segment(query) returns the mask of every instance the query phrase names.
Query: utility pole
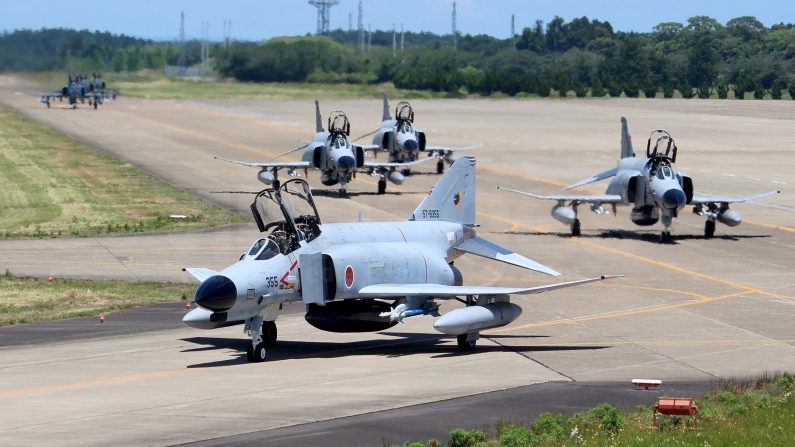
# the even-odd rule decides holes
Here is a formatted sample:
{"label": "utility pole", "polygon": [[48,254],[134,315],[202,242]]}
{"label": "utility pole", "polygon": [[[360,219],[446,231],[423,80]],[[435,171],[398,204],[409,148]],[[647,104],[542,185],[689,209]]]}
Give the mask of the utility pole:
{"label": "utility pole", "polygon": [[368,37],[367,52],[368,58],[371,54],[371,49],[372,35],[372,31],[371,24],[368,24]]}
{"label": "utility pole", "polygon": [[186,68],[185,43],[184,15],[184,10],[181,13],[180,39],[180,51],[178,59],[178,68],[180,75],[184,76]]}
{"label": "utility pole", "polygon": [[457,19],[456,2],[454,1],[453,3],[452,22],[453,45],[453,50],[457,50]]}
{"label": "utility pole", "polygon": [[401,53],[404,49],[404,25],[405,24],[401,23]]}
{"label": "utility pole", "polygon": [[365,39],[364,35],[363,16],[363,10],[362,1],[360,0],[358,7],[358,20],[359,42],[360,49],[364,54],[365,48]]}
{"label": "utility pole", "polygon": [[396,58],[396,25],[397,24],[393,23],[393,58]]}
{"label": "utility pole", "polygon": [[511,24],[510,47],[512,51],[516,51],[516,44],[515,40],[516,36],[515,29],[515,14],[512,14],[511,23]]}

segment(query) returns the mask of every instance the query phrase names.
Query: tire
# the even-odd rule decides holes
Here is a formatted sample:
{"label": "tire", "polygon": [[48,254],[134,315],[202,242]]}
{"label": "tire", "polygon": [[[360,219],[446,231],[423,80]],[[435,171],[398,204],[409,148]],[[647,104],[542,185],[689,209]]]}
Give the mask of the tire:
{"label": "tire", "polygon": [[402,173],[405,176],[410,176],[411,174],[411,170],[407,168],[403,170]]}
{"label": "tire", "polygon": [[436,173],[439,174],[443,174],[444,170],[444,162],[440,159],[437,163],[436,169]]}
{"label": "tire", "polygon": [[377,190],[378,195],[382,195],[385,194],[386,190],[386,181],[382,180],[379,180],[378,185],[378,192]]}
{"label": "tire", "polygon": [[265,361],[266,356],[266,348],[265,343],[262,342],[253,347],[253,362],[257,363]]}
{"label": "tire", "polygon": [[263,334],[263,344],[268,347],[276,345],[278,333],[275,322],[264,322],[262,330]]}
{"label": "tire", "polygon": [[462,334],[457,336],[457,343],[460,351],[469,352],[474,350],[476,345],[476,340],[470,341],[467,340],[469,334]]}
{"label": "tire", "polygon": [[715,232],[715,222],[711,220],[706,220],[705,225],[704,235],[706,239],[709,239],[713,237]]}
{"label": "tire", "polygon": [[572,236],[580,236],[581,232],[581,225],[579,219],[576,219],[572,222],[571,227],[571,232]]}
{"label": "tire", "polygon": [[272,186],[274,190],[278,190],[280,187],[280,182],[278,180],[274,180],[274,183],[273,181]]}
{"label": "tire", "polygon": [[248,343],[247,348],[247,358],[248,362],[254,362],[253,345],[250,343]]}
{"label": "tire", "polygon": [[96,111],[97,108],[97,103],[98,102],[94,101],[93,106]]}

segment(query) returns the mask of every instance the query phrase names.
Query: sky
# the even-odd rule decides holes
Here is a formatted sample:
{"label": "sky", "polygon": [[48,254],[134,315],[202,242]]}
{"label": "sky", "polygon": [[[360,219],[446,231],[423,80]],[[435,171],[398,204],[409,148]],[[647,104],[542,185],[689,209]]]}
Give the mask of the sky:
{"label": "sky", "polygon": [[[316,32],[317,10],[305,0],[147,0],[126,1],[106,0],[81,0],[77,3],[60,0],[0,0],[0,31],[62,27],[103,31],[159,40],[175,40],[179,37],[180,11],[185,11],[185,31],[188,39],[201,37],[201,22],[209,22],[211,40],[221,40],[223,36],[223,20],[232,20],[232,39],[260,41],[276,36],[301,35]],[[458,28],[462,34],[487,34],[502,38],[510,37],[510,14],[516,14],[516,32],[540,19],[548,23],[556,14],[568,20],[584,16],[610,22],[615,30],[648,32],[658,23],[671,21],[684,23],[692,15],[708,15],[725,24],[729,19],[746,15],[755,16],[767,26],[780,22],[795,23],[795,0],[673,0],[659,1],[637,0],[566,0],[548,1],[526,0],[457,0]],[[370,25],[375,29],[391,29],[394,23],[399,31],[402,23],[408,31],[428,31],[439,34],[450,34],[451,28],[452,0],[363,0],[365,29]],[[358,0],[340,0],[339,5],[331,8],[331,27],[347,29],[351,13],[354,29],[357,25]]]}

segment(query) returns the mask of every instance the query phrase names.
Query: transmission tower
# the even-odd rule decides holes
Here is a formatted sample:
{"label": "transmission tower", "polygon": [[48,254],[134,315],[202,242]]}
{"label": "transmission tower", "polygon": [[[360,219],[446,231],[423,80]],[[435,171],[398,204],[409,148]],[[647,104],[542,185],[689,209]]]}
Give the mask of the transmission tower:
{"label": "transmission tower", "polygon": [[202,59],[201,68],[201,76],[205,76],[209,68],[209,22],[202,22],[202,44],[201,55]]}
{"label": "transmission tower", "polygon": [[396,57],[396,25],[397,24],[393,23],[393,57]]}
{"label": "transmission tower", "polygon": [[352,31],[353,30],[353,26],[352,15],[353,14],[349,13],[349,24],[348,31]]}
{"label": "transmission tower", "polygon": [[516,48],[516,44],[515,40],[516,36],[515,29],[515,14],[512,14],[511,23],[510,47],[513,52]]}
{"label": "transmission tower", "polygon": [[362,1],[360,0],[358,7],[358,21],[359,41],[359,45],[362,52],[366,51],[365,50],[365,41],[363,21],[363,8]]}
{"label": "transmission tower", "polygon": [[372,24],[368,24],[368,35],[367,52],[368,58],[371,54],[372,32],[371,25]]}
{"label": "transmission tower", "polygon": [[231,35],[232,23],[231,19],[229,20],[224,20],[224,43],[225,47],[230,47],[231,45]]}
{"label": "transmission tower", "polygon": [[401,51],[405,50],[404,49],[404,25],[405,24],[401,23]]}
{"label": "transmission tower", "polygon": [[180,51],[178,59],[178,67],[181,74],[184,75],[186,63],[185,48],[185,40],[184,17],[184,10],[181,13],[180,39]]}
{"label": "transmission tower", "polygon": [[317,35],[327,34],[330,29],[330,9],[340,3],[340,0],[309,0],[308,3],[318,9],[317,26]]}
{"label": "transmission tower", "polygon": [[457,21],[456,2],[454,1],[453,3],[452,22],[453,45],[453,49],[457,51]]}

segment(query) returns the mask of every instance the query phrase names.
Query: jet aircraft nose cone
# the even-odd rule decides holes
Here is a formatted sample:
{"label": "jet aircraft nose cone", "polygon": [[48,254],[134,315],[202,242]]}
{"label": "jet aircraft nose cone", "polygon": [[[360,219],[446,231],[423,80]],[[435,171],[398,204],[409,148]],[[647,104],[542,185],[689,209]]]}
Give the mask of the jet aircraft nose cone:
{"label": "jet aircraft nose cone", "polygon": [[351,156],[346,155],[341,157],[340,157],[337,162],[338,165],[343,168],[350,168],[354,167],[356,163],[354,158]]}
{"label": "jet aircraft nose cone", "polygon": [[687,199],[685,193],[680,189],[672,188],[665,192],[662,197],[664,206],[669,209],[676,209],[680,206],[685,204]]}
{"label": "jet aircraft nose cone", "polygon": [[233,281],[226,276],[216,275],[207,279],[199,285],[195,293],[195,301],[197,305],[211,311],[220,312],[228,310],[235,304],[237,297],[237,290]]}
{"label": "jet aircraft nose cone", "polygon": [[419,146],[417,141],[413,139],[408,139],[402,144],[406,150],[410,150],[412,151],[416,150],[420,147]]}

